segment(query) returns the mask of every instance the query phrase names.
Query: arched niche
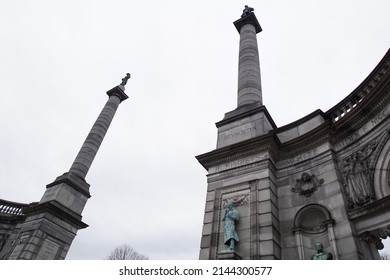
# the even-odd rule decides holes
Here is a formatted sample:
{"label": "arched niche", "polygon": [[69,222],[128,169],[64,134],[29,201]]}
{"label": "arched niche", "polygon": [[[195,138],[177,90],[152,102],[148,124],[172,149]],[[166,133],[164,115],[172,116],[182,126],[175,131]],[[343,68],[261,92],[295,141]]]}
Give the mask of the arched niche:
{"label": "arched niche", "polygon": [[331,217],[330,213],[324,206],[317,204],[309,204],[300,209],[295,216],[293,232],[294,232],[296,245],[298,252],[299,259],[305,260],[310,259],[315,252],[314,245],[317,242],[322,243],[324,251],[334,254],[334,259],[338,259],[338,253],[334,230],[333,227],[334,221]]}

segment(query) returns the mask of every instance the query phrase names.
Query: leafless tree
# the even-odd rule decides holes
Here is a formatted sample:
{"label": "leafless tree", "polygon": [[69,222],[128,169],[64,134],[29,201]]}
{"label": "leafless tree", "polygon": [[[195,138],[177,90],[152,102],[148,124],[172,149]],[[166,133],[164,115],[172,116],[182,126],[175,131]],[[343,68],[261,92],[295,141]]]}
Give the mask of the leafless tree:
{"label": "leafless tree", "polygon": [[109,260],[147,260],[150,259],[146,256],[139,253],[131,246],[127,244],[124,244],[117,247],[111,252],[109,256],[104,259]]}
{"label": "leafless tree", "polygon": [[381,260],[390,260],[390,254],[386,252],[382,253],[380,253],[380,256]]}

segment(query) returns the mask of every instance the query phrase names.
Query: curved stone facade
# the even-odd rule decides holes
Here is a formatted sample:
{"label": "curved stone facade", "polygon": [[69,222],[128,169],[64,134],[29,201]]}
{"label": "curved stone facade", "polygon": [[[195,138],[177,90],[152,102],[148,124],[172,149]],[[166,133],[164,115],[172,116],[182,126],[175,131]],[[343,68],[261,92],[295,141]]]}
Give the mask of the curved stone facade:
{"label": "curved stone facade", "polygon": [[332,253],[334,259],[380,259],[378,251],[383,248],[382,239],[390,235],[390,172],[390,50],[372,72],[353,92],[327,112],[317,110],[297,121],[282,127],[276,127],[265,106],[258,102],[245,105],[225,114],[225,118],[217,124],[218,132],[217,149],[196,157],[208,172],[207,178],[208,186],[201,243],[200,259],[222,259],[223,244],[221,240],[222,230],[220,217],[224,209],[222,201],[244,195],[249,196],[249,203],[237,206],[241,219],[237,227],[240,240],[235,253],[243,259],[310,259],[315,252],[314,244],[320,241],[325,252]]}

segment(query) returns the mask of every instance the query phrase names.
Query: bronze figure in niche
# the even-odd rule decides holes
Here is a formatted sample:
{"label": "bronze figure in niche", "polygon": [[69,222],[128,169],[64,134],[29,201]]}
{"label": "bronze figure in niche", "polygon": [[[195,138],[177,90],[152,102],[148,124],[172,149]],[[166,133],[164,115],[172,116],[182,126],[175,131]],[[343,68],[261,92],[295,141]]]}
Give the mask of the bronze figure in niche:
{"label": "bronze figure in niche", "polygon": [[333,258],[332,254],[330,253],[325,253],[323,250],[323,246],[320,242],[316,242],[315,245],[315,249],[317,250],[316,254],[312,255],[311,258],[313,260],[332,260]]}
{"label": "bronze figure in niche", "polygon": [[224,233],[224,244],[228,246],[228,251],[234,251],[235,249],[235,242],[239,242],[239,238],[236,229],[236,223],[239,219],[239,213],[233,206],[233,202],[232,200],[228,200],[223,219],[225,232]]}

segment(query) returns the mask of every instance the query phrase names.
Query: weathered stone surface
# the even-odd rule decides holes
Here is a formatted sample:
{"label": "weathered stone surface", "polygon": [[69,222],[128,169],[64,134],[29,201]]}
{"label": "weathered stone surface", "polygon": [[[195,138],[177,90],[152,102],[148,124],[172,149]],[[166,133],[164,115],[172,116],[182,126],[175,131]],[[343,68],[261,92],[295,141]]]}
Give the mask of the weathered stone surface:
{"label": "weathered stone surface", "polygon": [[101,144],[120,102],[128,98],[124,91],[124,86],[120,85],[107,92],[109,99],[93,126],[69,171],[58,177],[53,183],[49,184],[40,202],[22,206],[18,204],[12,203],[5,208],[13,211],[12,215],[2,212],[3,207],[0,200],[0,237],[2,237],[2,215],[9,215],[8,219],[14,226],[8,229],[7,237],[10,237],[4,245],[0,243],[0,259],[24,259],[28,260],[35,259],[49,260],[56,259],[60,260],[64,259],[76,234],[79,229],[87,227],[81,220],[81,214],[89,197],[89,184],[85,181],[85,177]]}
{"label": "weathered stone surface", "polygon": [[[327,252],[331,252],[335,259],[379,258],[376,246],[380,246],[378,241],[384,228],[390,228],[390,219],[388,213],[390,202],[389,174],[390,156],[390,51],[361,85],[338,104],[326,112],[318,110],[294,122],[277,128],[262,102],[260,74],[256,35],[262,29],[252,13],[250,20],[237,20],[235,24],[240,34],[238,93],[238,105],[236,109],[226,113],[224,119],[216,124],[218,131],[217,147],[214,151],[198,156],[198,160],[208,171],[208,191],[214,191],[215,214],[210,222],[213,226],[212,233],[221,246],[222,242],[220,220],[222,208],[218,204],[223,197],[244,187],[250,191],[250,203],[247,207],[239,231],[244,240],[237,247],[243,259],[309,259],[316,251],[313,244],[320,241]],[[211,245],[209,258],[216,259],[216,248]],[[210,211],[211,206],[207,205],[204,213]],[[203,230],[211,231],[207,223]]]}

